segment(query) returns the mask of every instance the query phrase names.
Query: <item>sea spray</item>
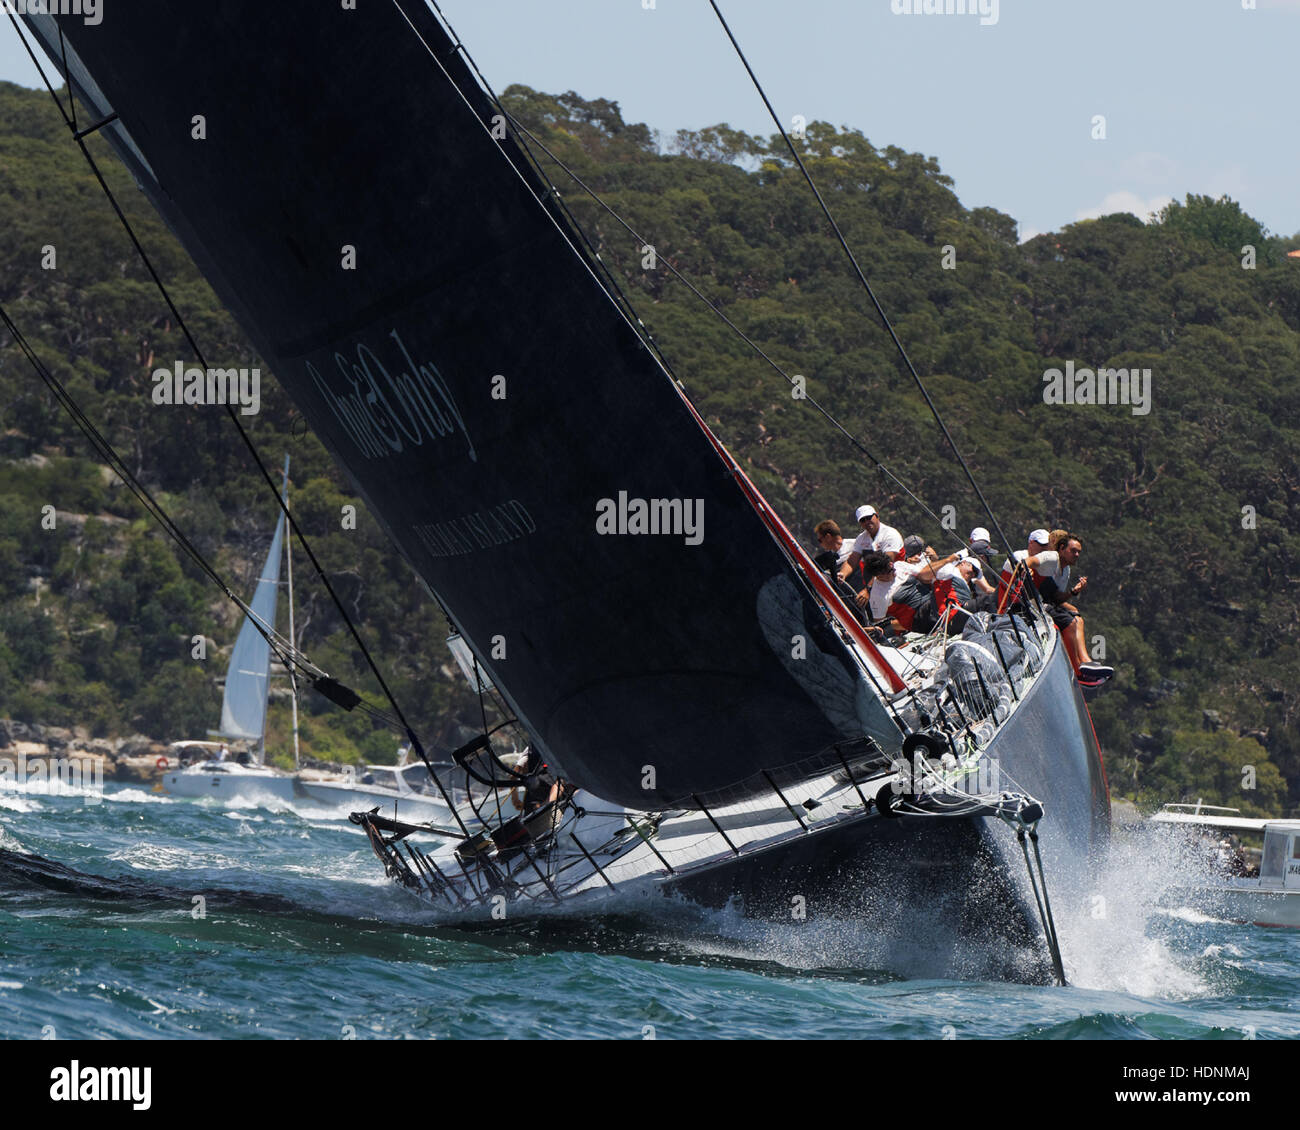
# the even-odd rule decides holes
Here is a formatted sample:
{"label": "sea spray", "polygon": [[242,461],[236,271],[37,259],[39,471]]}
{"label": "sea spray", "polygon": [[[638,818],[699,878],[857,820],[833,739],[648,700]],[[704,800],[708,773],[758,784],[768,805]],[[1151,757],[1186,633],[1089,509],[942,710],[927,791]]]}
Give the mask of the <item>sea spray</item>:
{"label": "sea spray", "polygon": [[1161,905],[1171,891],[1181,886],[1217,881],[1209,869],[1204,853],[1185,837],[1142,824],[1126,831],[1118,829],[1107,858],[1101,862],[1089,891],[1065,892],[1055,916],[1069,982],[1081,988],[1116,990],[1147,998],[1176,1001],[1206,995],[1216,990],[1207,979],[1207,970],[1176,950],[1158,929],[1167,914]]}

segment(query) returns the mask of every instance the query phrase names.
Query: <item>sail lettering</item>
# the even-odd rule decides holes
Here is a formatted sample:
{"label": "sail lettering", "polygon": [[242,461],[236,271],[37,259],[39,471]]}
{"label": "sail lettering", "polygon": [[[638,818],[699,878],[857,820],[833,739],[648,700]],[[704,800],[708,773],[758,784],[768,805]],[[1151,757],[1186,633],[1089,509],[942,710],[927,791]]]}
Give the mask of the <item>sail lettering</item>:
{"label": "sail lettering", "polygon": [[466,443],[469,460],[477,462],[477,453],[463,416],[447,383],[433,362],[417,363],[397,329],[388,334],[402,355],[387,361],[363,341],[356,344],[353,358],[338,350],[332,357],[344,385],[342,392],[322,375],[310,360],[305,366],[323,400],[359,451],[368,459],[391,457],[409,446],[416,447],[460,433]]}
{"label": "sail lettering", "polygon": [[483,549],[492,548],[525,536],[537,530],[536,523],[525,506],[516,498],[477,512],[440,522],[416,525],[411,528],[426,550],[434,557],[462,556]]}

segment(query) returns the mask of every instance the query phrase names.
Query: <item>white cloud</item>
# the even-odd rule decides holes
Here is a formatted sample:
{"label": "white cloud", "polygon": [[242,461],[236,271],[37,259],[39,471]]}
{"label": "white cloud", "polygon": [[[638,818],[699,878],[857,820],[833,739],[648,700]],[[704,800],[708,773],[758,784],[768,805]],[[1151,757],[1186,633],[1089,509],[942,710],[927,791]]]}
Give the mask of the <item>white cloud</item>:
{"label": "white cloud", "polygon": [[1118,171],[1121,179],[1149,188],[1168,185],[1172,182],[1180,179],[1177,162],[1165,154],[1152,151],[1145,151],[1130,155],[1121,162]]}
{"label": "white cloud", "polygon": [[1119,212],[1127,212],[1148,223],[1151,217],[1174,199],[1166,193],[1145,198],[1129,190],[1121,190],[1108,194],[1098,206],[1086,209],[1076,213],[1074,219],[1078,221],[1098,218],[1102,216]]}

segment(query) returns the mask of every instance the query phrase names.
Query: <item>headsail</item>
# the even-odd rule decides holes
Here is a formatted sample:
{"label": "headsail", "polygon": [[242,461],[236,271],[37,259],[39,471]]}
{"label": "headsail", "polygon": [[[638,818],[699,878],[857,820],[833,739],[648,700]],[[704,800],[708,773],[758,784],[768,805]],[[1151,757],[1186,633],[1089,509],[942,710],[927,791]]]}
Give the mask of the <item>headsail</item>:
{"label": "headsail", "polygon": [[[219,734],[224,737],[263,740],[269,689],[270,645],[250,617],[245,616],[231,653],[225,685]],[[281,511],[250,607],[253,614],[264,627],[274,630],[285,530],[285,515]],[[288,460],[286,456],[285,473],[287,479]]]}
{"label": "headsail", "polygon": [[[102,113],[119,115],[105,132],[418,574],[436,595],[542,751],[574,780],[602,797],[641,808],[761,780],[759,771],[828,755],[835,744],[871,736],[893,749],[899,734],[889,712],[688,405],[599,282],[441,26],[418,0],[341,7],[300,0],[234,0],[177,11],[161,0],[134,0],[94,27],[60,16],[72,76]],[[54,17],[26,17],[62,62]]]}

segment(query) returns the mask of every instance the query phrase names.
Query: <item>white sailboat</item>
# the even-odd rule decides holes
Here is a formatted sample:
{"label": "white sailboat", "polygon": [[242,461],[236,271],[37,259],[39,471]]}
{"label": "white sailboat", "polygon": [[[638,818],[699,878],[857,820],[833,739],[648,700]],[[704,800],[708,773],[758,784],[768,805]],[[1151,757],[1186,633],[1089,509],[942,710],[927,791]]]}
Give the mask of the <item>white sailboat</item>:
{"label": "white sailboat", "polygon": [[[295,794],[294,776],[265,765],[265,727],[269,693],[271,648],[253,618],[269,629],[274,629],[284,543],[285,517],[281,512],[255,591],[230,656],[224,690],[220,726],[213,736],[224,740],[220,743],[173,743],[179,761],[197,745],[211,754],[202,760],[163,775],[165,791],[183,797],[212,797],[224,801],[291,801]],[[256,743],[254,750],[230,756],[225,741],[233,740]],[[284,469],[284,491],[287,498],[289,459],[286,455]],[[295,694],[295,759],[297,754],[296,699]]]}
{"label": "white sailboat", "polygon": [[[442,797],[424,795],[419,773],[428,776],[424,765],[406,767],[368,765],[360,772],[331,773],[301,768],[296,675],[290,668],[295,772],[289,773],[265,764],[265,736],[272,648],[258,627],[275,628],[282,557],[287,579],[290,640],[294,638],[293,615],[292,556],[285,535],[285,514],[281,511],[254,595],[230,655],[223,697],[221,721],[213,741],[172,743],[173,758],[181,767],[163,774],[163,788],[172,795],[194,798],[210,797],[225,802],[309,804],[336,811],[341,818],[358,809],[374,809],[418,822],[454,821]],[[252,743],[253,748],[235,755],[228,750],[227,741]],[[282,494],[287,504],[289,458],[285,457]]]}

